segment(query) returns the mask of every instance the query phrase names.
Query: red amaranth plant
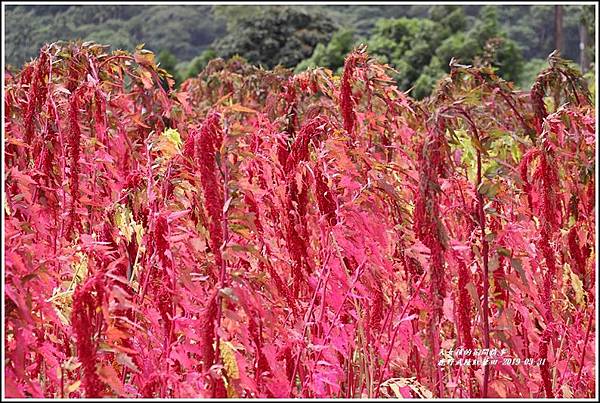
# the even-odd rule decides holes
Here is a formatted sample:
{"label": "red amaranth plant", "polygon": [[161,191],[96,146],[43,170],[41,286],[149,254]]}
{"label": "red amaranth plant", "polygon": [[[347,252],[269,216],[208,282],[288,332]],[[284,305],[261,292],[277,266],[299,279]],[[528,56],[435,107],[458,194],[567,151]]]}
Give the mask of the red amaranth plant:
{"label": "red amaranth plant", "polygon": [[84,284],[77,288],[73,296],[73,304],[71,320],[73,329],[76,336],[77,341],[76,345],[78,358],[82,365],[82,382],[85,393],[85,397],[102,397],[104,386],[97,372],[96,365],[98,361],[97,348],[98,350],[98,333],[102,331],[103,325],[102,305],[105,297],[105,293],[101,276],[95,276],[88,279]]}
{"label": "red amaranth plant", "polygon": [[440,344],[437,328],[442,314],[442,302],[445,295],[445,283],[443,279],[445,275],[444,258],[446,247],[446,240],[439,207],[439,186],[438,178],[444,171],[443,146],[444,148],[443,128],[437,128],[430,132],[423,144],[420,159],[419,190],[415,204],[414,223],[414,230],[416,235],[430,251],[430,258],[429,269],[430,281],[428,293],[431,306],[429,327],[431,348],[430,357],[432,371],[436,373],[436,383],[438,387],[438,395],[441,395],[441,380],[440,369],[435,367],[435,362],[439,354]]}
{"label": "red amaranth plant", "polygon": [[158,309],[164,322],[165,346],[170,345],[173,334],[173,319],[174,315],[173,294],[175,293],[174,284],[171,277],[174,277],[172,261],[170,257],[169,243],[167,238],[169,234],[169,226],[166,214],[159,214],[154,223],[153,241],[155,246],[154,250],[158,257],[160,264],[158,271],[153,280],[155,282],[154,293]]}
{"label": "red amaranth plant", "polygon": [[[302,270],[308,267],[307,243],[305,235],[306,231],[304,208],[307,202],[307,195],[305,175],[298,173],[298,167],[301,162],[308,160],[309,156],[309,145],[312,140],[316,140],[319,135],[325,132],[326,123],[322,117],[317,117],[302,126],[292,146],[284,167],[286,174],[286,197],[285,202],[287,216],[286,237],[288,247],[293,263],[292,273],[293,281],[293,294],[296,298],[300,290],[300,284],[304,278]],[[303,179],[302,190],[298,192],[297,174]]]}
{"label": "red amaranth plant", "polygon": [[79,116],[80,96],[79,92],[75,92],[70,98],[68,120],[69,118],[69,133],[68,142],[70,154],[70,173],[69,188],[71,200],[69,212],[69,219],[66,234],[71,234],[73,230],[79,229],[79,222],[76,213],[79,197],[79,176],[80,170],[79,165],[81,141],[81,131],[79,125]]}
{"label": "red amaranth plant", "polygon": [[47,52],[43,49],[40,53],[40,57],[34,67],[33,70],[27,98],[27,109],[25,115],[25,138],[26,143],[35,146],[33,156],[36,156],[35,148],[39,148],[37,138],[34,145],[34,117],[45,101],[45,97],[47,96],[46,77],[45,77],[48,73],[48,64],[49,60]]}
{"label": "red amaranth plant", "polygon": [[203,367],[203,371],[207,372],[214,363],[215,359],[215,350],[213,346],[215,335],[215,326],[218,313],[218,290],[216,290],[208,300],[207,304],[200,323],[200,327],[202,331],[201,347]]}
{"label": "red amaranth plant", "polygon": [[471,301],[466,287],[470,280],[470,274],[464,262],[458,261],[459,266],[458,289],[459,294],[457,310],[459,315],[459,327],[461,332],[462,342],[465,348],[469,349],[473,349],[474,345],[471,333],[471,321],[470,317],[471,307]]}
{"label": "red amaranth plant", "polygon": [[574,270],[577,274],[586,277],[586,263],[587,257],[582,247],[579,246],[579,242],[576,227],[573,227],[569,230],[568,237],[569,252],[573,260],[572,266]]}
{"label": "red amaranth plant", "polygon": [[[132,54],[91,43],[52,44],[5,83],[5,381],[7,397],[242,398],[502,397],[531,398],[554,396],[593,398],[595,351],[594,229],[595,115],[586,98],[581,79],[555,57],[553,73],[538,79],[541,98],[560,90],[557,107],[539,114],[533,96],[519,93],[487,67],[454,66],[429,99],[417,102],[396,87],[390,70],[360,49],[348,56],[341,79],[325,68],[310,69],[298,75],[281,66],[269,72],[238,59],[211,61],[205,70],[176,89],[163,89],[166,72],[156,66],[153,54],[140,48]],[[450,365],[441,361],[452,351],[504,348],[507,360],[535,360],[535,365]],[[32,145],[25,142],[29,117]]]}
{"label": "red amaranth plant", "polygon": [[358,65],[366,60],[366,53],[362,50],[351,54],[345,59],[344,68],[340,90],[340,97],[339,101],[345,130],[350,134],[352,134],[354,130],[356,117],[354,108],[356,104],[352,92],[352,80],[355,72]]}
{"label": "red amaranth plant", "polygon": [[328,186],[323,175],[317,166],[314,173],[315,179],[315,189],[318,205],[321,212],[328,222],[332,226],[336,224],[337,222],[335,210],[336,210],[336,204],[332,192]]}
{"label": "red amaranth plant", "polygon": [[223,242],[223,230],[221,225],[223,204],[224,202],[217,177],[217,165],[215,157],[219,151],[222,141],[223,135],[220,122],[221,116],[215,112],[207,116],[202,126],[197,141],[197,154],[201,183],[207,212],[210,220],[209,227],[211,246],[215,259],[215,264],[218,269],[222,264],[222,256],[220,248]]}

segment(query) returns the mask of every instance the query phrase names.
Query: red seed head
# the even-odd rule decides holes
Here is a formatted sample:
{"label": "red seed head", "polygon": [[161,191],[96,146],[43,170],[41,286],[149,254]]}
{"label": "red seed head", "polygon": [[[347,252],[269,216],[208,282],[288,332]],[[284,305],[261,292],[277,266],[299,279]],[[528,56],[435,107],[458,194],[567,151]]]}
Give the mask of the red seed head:
{"label": "red seed head", "polygon": [[366,61],[366,54],[363,53],[354,52],[347,56],[345,62],[340,91],[340,96],[339,101],[343,119],[344,128],[349,134],[353,134],[355,123],[355,113],[354,109],[355,103],[352,92],[352,79],[357,65]]}
{"label": "red seed head", "polygon": [[201,346],[203,366],[203,371],[207,372],[214,363],[215,357],[215,351],[213,347],[213,343],[215,338],[215,324],[217,319],[219,298],[218,297],[218,290],[216,290],[209,299],[200,323],[202,336],[201,341]]}
{"label": "red seed head", "polygon": [[544,88],[545,80],[541,79],[537,79],[533,85],[530,92],[530,96],[534,112],[534,126],[538,134],[542,131],[542,123],[545,118],[548,114],[546,109],[544,100],[545,94]]}
{"label": "red seed head", "polygon": [[371,294],[372,300],[371,298],[372,304],[369,313],[369,328],[374,330],[376,334],[381,328],[381,321],[383,317],[384,303],[384,295],[381,288],[377,287]]}
{"label": "red seed head", "polygon": [[199,132],[197,128],[193,128],[190,132],[183,146],[182,151],[182,155],[192,161],[196,161],[196,143],[199,136]]}
{"label": "red seed head", "polygon": [[548,351],[548,345],[550,341],[550,332],[546,329],[545,329],[540,342],[539,347],[539,358],[544,359],[544,363],[540,367],[540,371],[546,395],[546,398],[553,398],[554,396],[552,388],[552,383],[547,361]]}
{"label": "red seed head", "polygon": [[439,208],[440,190],[438,178],[445,170],[444,155],[441,149],[444,143],[443,131],[435,130],[430,133],[422,147],[420,158],[420,168],[419,189],[415,203],[413,226],[416,235],[421,242],[430,249],[430,293],[436,314],[441,312],[442,299],[445,294],[444,269],[444,252],[446,248],[446,240],[444,234],[444,229]]}
{"label": "red seed head", "polygon": [[323,116],[317,116],[304,124],[301,129],[296,139],[292,145],[291,150],[286,160],[285,167],[286,174],[293,176],[298,165],[302,161],[308,160],[309,154],[309,147],[310,141],[316,138],[320,135],[327,135],[328,128],[327,121]]}
{"label": "red seed head", "polygon": [[94,93],[95,108],[94,110],[95,132],[97,138],[102,142],[106,141],[105,135],[107,126],[106,117],[106,98],[104,94],[100,89],[96,89]]}
{"label": "red seed head", "polygon": [[216,162],[216,154],[221,147],[223,135],[220,120],[220,115],[214,111],[208,115],[202,126],[197,143],[197,152],[201,183],[205,201],[206,209],[210,220],[209,229],[211,240],[211,246],[217,267],[220,267],[222,259],[220,249],[223,239],[223,232],[221,227],[223,203],[224,203],[223,196],[216,173],[218,169]]}
{"label": "red seed head", "polygon": [[585,258],[581,251],[579,245],[579,241],[576,227],[572,227],[568,234],[568,240],[569,252],[574,263],[573,266],[574,272],[580,275],[583,275],[585,271]]}
{"label": "red seed head", "polygon": [[76,336],[77,355],[82,365],[83,376],[82,381],[86,397],[101,397],[104,386],[99,377],[96,371],[97,357],[97,348],[98,342],[95,337],[95,334],[103,320],[102,313],[99,311],[102,306],[104,295],[104,286],[101,281],[101,277],[95,276],[88,279],[84,284],[77,287],[73,296],[73,305],[71,319],[73,330]]}
{"label": "red seed head", "polygon": [[[33,75],[27,98],[27,107],[25,115],[25,142],[30,145],[32,141],[39,142],[34,137],[34,117],[36,113],[45,101],[45,98],[47,94],[47,87],[45,77],[47,75],[48,65],[48,56],[46,52],[42,50],[39,58],[35,61],[35,65],[33,69]],[[34,157],[38,156],[34,152]]]}
{"label": "red seed head", "polygon": [[334,226],[337,222],[336,211],[336,205],[331,191],[327,185],[324,177],[317,166],[315,169],[315,191],[318,204],[319,208],[321,212],[326,218],[330,225]]}
{"label": "red seed head", "polygon": [[167,218],[167,212],[162,212],[164,213],[159,214],[155,222],[154,235],[155,251],[159,258],[159,260],[165,268],[171,267],[171,261],[166,253],[169,248],[169,244],[167,239],[169,231],[169,228]]}
{"label": "red seed head", "polygon": [[70,161],[70,187],[71,203],[69,213],[69,219],[66,234],[70,234],[73,229],[80,227],[80,221],[75,212],[79,198],[79,163],[81,143],[81,132],[78,120],[80,101],[80,91],[76,91],[70,96],[68,117],[69,119],[69,133],[68,142],[71,156]]}

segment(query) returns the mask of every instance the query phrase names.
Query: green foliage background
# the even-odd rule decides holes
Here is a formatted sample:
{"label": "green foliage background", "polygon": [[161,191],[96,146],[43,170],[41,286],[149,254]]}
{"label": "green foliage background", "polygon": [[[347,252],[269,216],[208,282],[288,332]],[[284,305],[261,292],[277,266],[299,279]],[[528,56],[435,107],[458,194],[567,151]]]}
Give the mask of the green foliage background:
{"label": "green foliage background", "polygon": [[[22,5],[6,7],[6,20],[5,60],[8,65],[19,66],[37,55],[40,47],[47,42],[78,39],[109,44],[115,49],[133,50],[138,43],[145,43],[147,48],[156,52],[163,68],[171,72],[177,83],[196,75],[212,58],[239,55],[251,62],[269,68],[279,64],[301,71],[310,67],[323,66],[339,72],[345,56],[358,43],[368,43],[369,53],[390,64],[398,71],[396,78],[400,87],[419,99],[428,95],[438,79],[449,70],[448,64],[453,57],[465,64],[489,63],[496,67],[502,77],[526,88],[554,48],[554,5],[507,5],[497,6],[463,5],[332,5],[325,6],[187,5],[164,6],[154,5]],[[594,37],[594,9],[592,5],[564,5],[564,58],[579,61],[579,28],[582,22],[587,28],[591,43]],[[593,43],[588,51],[588,60],[594,60]]]}

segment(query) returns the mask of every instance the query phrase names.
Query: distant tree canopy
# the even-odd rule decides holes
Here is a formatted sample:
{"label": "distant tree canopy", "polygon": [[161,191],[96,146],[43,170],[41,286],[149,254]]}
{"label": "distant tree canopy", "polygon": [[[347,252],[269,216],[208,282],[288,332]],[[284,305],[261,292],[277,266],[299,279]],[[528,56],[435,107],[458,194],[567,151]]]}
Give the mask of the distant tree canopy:
{"label": "distant tree canopy", "polygon": [[193,59],[187,64],[183,78],[185,79],[196,76],[205,68],[209,61],[217,57],[217,53],[212,49],[207,49],[198,56]]}
{"label": "distant tree canopy", "polygon": [[179,59],[190,60],[210,46],[216,38],[225,34],[225,27],[212,16],[212,6],[179,7],[167,6],[156,6],[155,14],[148,16],[137,16],[135,20],[134,31],[137,37],[151,49],[167,49]]}
{"label": "distant tree canopy", "polygon": [[[71,5],[10,5],[5,7],[5,60],[7,65],[20,66],[30,58],[35,57],[44,43],[78,39],[108,44],[114,49],[133,50],[139,42],[159,54],[158,61],[172,73],[177,82],[198,74],[212,58],[240,55],[252,63],[271,68],[279,64],[300,71],[311,67],[325,66],[339,73],[346,54],[359,43],[368,44],[370,54],[389,64],[398,71],[396,78],[400,87],[406,90],[412,88],[412,95],[419,99],[428,95],[438,79],[449,70],[448,62],[454,57],[464,64],[488,63],[495,67],[502,77],[524,86],[531,82],[533,68],[540,65],[554,48],[554,5],[514,5],[492,6],[470,5],[307,5],[289,6],[249,5]],[[585,51],[588,62],[594,60],[595,14],[593,5],[563,5],[564,44],[563,57],[580,62],[579,29],[584,24],[590,42]]]}
{"label": "distant tree canopy", "polygon": [[480,18],[474,23],[470,29],[462,30],[457,30],[444,40],[435,53],[440,60],[443,66],[448,66],[449,61],[454,57],[466,63],[471,63],[484,60],[497,67],[500,75],[505,79],[514,81],[518,80],[522,70],[523,59],[520,47],[512,40],[508,36],[499,23],[495,7],[485,7],[481,9]]}
{"label": "distant tree canopy", "polygon": [[382,61],[395,67],[398,72],[397,80],[400,87],[407,90],[419,77],[423,67],[428,66],[436,50],[444,40],[444,33],[439,24],[434,21],[427,19],[400,18],[392,20],[388,19],[380,20],[377,24],[372,35],[368,41],[370,53]]}
{"label": "distant tree canopy", "polygon": [[225,34],[226,28],[223,22],[214,18],[212,5],[183,6],[100,5],[80,5],[76,6],[6,6],[6,35],[5,39],[6,59],[8,63],[19,65],[36,56],[43,44],[63,40],[81,39],[110,44],[114,50],[120,48],[132,50],[140,43],[145,43],[147,48],[156,51],[167,48],[177,59],[190,60],[207,48],[217,37]]}
{"label": "distant tree canopy", "polygon": [[360,40],[355,39],[355,34],[352,29],[342,28],[334,33],[329,43],[325,45],[322,43],[317,44],[311,57],[303,61],[297,65],[296,70],[298,72],[305,70],[308,68],[314,68],[320,66],[325,66],[339,73],[344,65],[344,58]]}
{"label": "distant tree canopy", "polygon": [[307,12],[288,7],[264,10],[259,15],[253,14],[241,17],[237,20],[229,33],[216,41],[214,48],[220,57],[230,57],[237,54],[243,57],[252,63],[259,64],[272,68],[278,64],[288,67],[293,67],[311,55],[317,44],[329,42],[336,27],[332,20],[324,15]]}
{"label": "distant tree canopy", "polygon": [[[481,63],[486,62],[498,68],[500,74],[508,80],[518,80],[522,71],[523,61],[520,49],[516,43],[509,39],[499,23],[495,8],[490,7],[482,8],[478,19],[466,16],[462,7],[445,5],[430,9],[430,18],[415,18],[379,19],[367,41],[370,54],[391,65],[398,71],[396,78],[400,87],[406,90],[414,86],[413,96],[421,98],[429,94],[435,83],[449,68],[448,64],[453,57],[465,63]],[[352,31],[343,29],[335,33],[328,45],[317,45],[312,56],[298,65],[297,70],[318,66],[325,66],[337,71],[343,64],[343,57],[354,46],[360,42],[353,37]]]}
{"label": "distant tree canopy", "polygon": [[177,60],[171,52],[167,50],[163,50],[158,53],[158,57],[159,67],[165,70],[170,73],[177,84],[181,82],[182,78],[179,73],[176,69],[177,64]]}

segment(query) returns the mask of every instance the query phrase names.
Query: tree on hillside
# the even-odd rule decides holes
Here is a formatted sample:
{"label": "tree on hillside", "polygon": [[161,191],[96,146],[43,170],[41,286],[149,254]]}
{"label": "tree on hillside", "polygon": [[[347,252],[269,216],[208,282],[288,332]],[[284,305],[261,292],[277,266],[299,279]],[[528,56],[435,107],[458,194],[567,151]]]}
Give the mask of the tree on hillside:
{"label": "tree on hillside", "polygon": [[425,18],[419,19],[415,18],[385,19],[378,22],[368,42],[371,53],[392,66],[398,71],[396,78],[400,87],[405,90],[413,88],[413,96],[421,98],[429,94],[434,83],[449,69],[448,63],[455,58],[466,64],[473,63],[486,63],[496,67],[503,78],[514,81],[518,79],[522,70],[522,61],[521,50],[515,42],[510,40],[499,24],[496,9],[492,7],[481,7],[479,18],[465,16],[463,7],[455,6],[442,6],[430,9],[430,19]]}
{"label": "tree on hillside", "polygon": [[205,68],[209,61],[217,57],[216,52],[212,49],[207,49],[201,53],[201,54],[190,61],[185,70],[184,77],[181,78],[184,80],[188,78],[195,77]]}
{"label": "tree on hillside", "polygon": [[[383,19],[378,22],[368,41],[370,53],[394,67],[399,73],[395,76],[401,89],[407,90],[415,84],[424,72],[428,77],[420,80],[421,84],[433,82],[443,73],[439,60],[431,60],[445,40],[464,28],[466,21],[462,8],[455,6],[444,6],[444,10],[440,9],[431,15],[432,19],[424,18]],[[414,95],[419,98],[428,94],[430,90],[430,88]],[[430,69],[422,70],[431,64]]]}
{"label": "tree on hillside", "polygon": [[521,73],[523,64],[522,50],[514,41],[510,40],[498,21],[497,8],[486,6],[481,9],[479,18],[470,30],[458,32],[445,40],[437,51],[436,54],[444,66],[448,65],[449,61],[453,58],[459,59],[466,63],[472,63],[478,60],[487,62],[497,68],[500,75],[507,80],[514,81],[518,79]]}
{"label": "tree on hillside", "polygon": [[148,48],[153,50],[162,49],[167,49],[180,60],[190,60],[209,47],[214,40],[225,33],[224,25],[213,17],[211,6],[190,5],[174,7],[170,6],[154,6],[152,12],[145,12],[133,18],[130,23],[131,32],[138,42],[146,43]]}
{"label": "tree on hillside", "polygon": [[159,67],[165,70],[172,75],[176,85],[178,85],[182,80],[178,73],[176,69],[177,63],[178,63],[176,57],[172,53],[167,50],[162,50],[158,55]]}
{"label": "tree on hillside", "polygon": [[294,67],[301,61],[311,56],[317,44],[328,42],[336,28],[332,20],[322,14],[313,14],[289,7],[281,7],[256,14],[252,14],[240,18],[231,26],[227,35],[217,40],[214,47],[218,55],[225,58],[238,54],[254,64],[260,64],[270,68],[278,64],[288,67]]}
{"label": "tree on hillside", "polygon": [[343,66],[346,55],[351,52],[353,48],[358,41],[355,39],[355,35],[352,29],[343,28],[335,32],[330,42],[326,45],[319,43],[316,47],[311,57],[301,62],[296,68],[296,72],[304,71],[309,68],[322,67],[327,67],[335,72],[339,73]]}

